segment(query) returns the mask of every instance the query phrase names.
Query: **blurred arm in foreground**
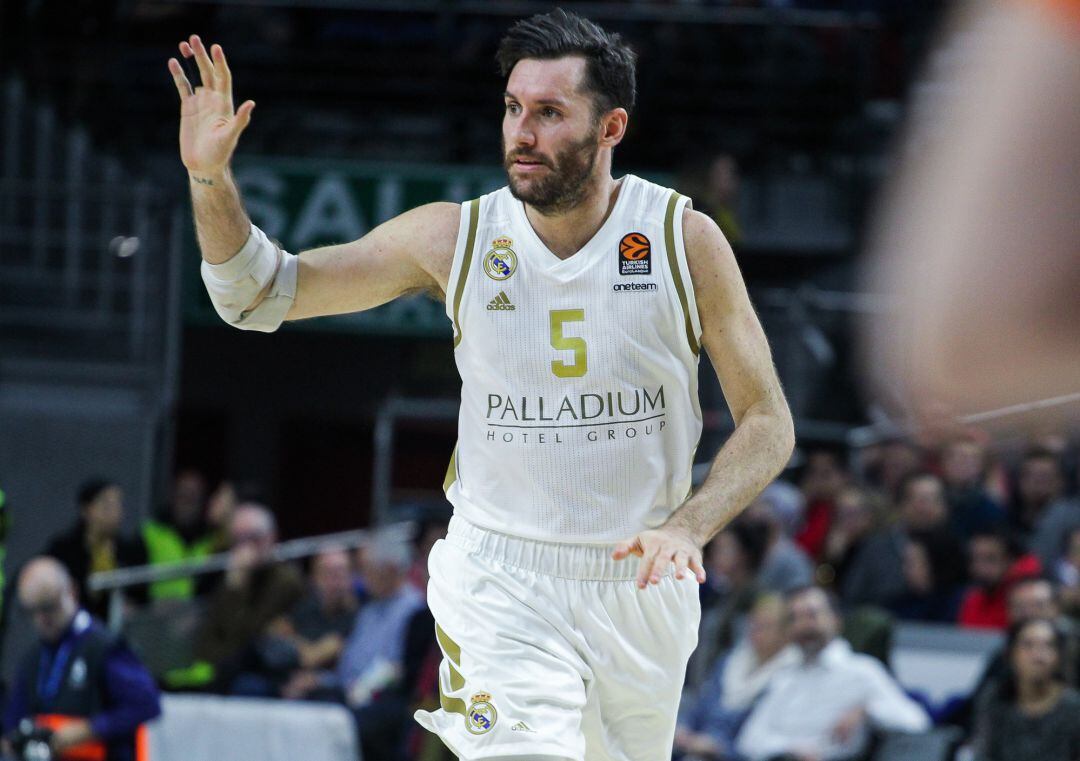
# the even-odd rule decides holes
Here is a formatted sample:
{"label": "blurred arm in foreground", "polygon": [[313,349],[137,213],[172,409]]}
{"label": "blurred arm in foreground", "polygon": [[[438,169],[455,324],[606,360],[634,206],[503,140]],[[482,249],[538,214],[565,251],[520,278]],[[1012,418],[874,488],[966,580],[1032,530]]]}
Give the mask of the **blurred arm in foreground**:
{"label": "blurred arm in foreground", "polygon": [[[884,201],[876,235],[869,287],[894,295],[900,318],[869,335],[869,364],[877,382],[901,383],[919,412],[941,407],[960,414],[1080,392],[1080,3],[1076,0],[1027,0],[1023,2],[971,2],[961,9],[937,63],[956,68],[925,89],[934,102],[917,103],[899,179]],[[1059,405],[1053,413],[1080,419],[1080,404]]]}

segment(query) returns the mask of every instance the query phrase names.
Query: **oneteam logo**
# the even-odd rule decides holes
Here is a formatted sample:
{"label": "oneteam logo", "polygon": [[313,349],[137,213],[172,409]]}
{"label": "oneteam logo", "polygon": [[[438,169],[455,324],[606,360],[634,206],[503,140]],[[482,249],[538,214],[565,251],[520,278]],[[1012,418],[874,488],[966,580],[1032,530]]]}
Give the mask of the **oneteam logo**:
{"label": "oneteam logo", "polygon": [[612,286],[612,290],[616,292],[641,291],[654,291],[658,290],[658,285],[655,283],[641,283],[633,282],[631,283],[617,283]]}
{"label": "oneteam logo", "polygon": [[504,291],[500,291],[498,295],[487,304],[487,309],[490,311],[513,311],[517,308],[510,301],[510,300]]}

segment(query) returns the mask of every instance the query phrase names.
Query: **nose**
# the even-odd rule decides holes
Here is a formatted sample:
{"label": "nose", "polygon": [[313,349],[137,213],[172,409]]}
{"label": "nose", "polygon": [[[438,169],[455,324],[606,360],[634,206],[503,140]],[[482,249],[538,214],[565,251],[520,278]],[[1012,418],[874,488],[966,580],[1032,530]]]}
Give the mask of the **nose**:
{"label": "nose", "polygon": [[509,131],[511,140],[516,147],[531,147],[536,145],[536,137],[531,125],[523,113],[517,116],[512,118]]}

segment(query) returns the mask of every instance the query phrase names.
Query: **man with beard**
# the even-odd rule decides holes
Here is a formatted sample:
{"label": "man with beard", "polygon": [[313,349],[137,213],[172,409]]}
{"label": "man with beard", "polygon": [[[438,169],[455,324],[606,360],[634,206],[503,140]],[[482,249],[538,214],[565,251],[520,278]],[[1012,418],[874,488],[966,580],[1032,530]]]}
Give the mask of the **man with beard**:
{"label": "man with beard", "polygon": [[853,652],[851,646],[839,636],[840,620],[836,600],[821,588],[805,587],[789,594],[788,610],[791,638],[802,654],[799,663],[775,675],[765,693],[748,718],[737,740],[737,751],[751,761],[770,759],[793,761],[857,758],[866,749],[869,725],[879,729],[915,732],[929,730],[930,722],[924,710],[907,696],[879,661],[870,656]]}
{"label": "man with beard", "polygon": [[[630,175],[612,178],[612,153],[624,136],[635,99],[635,55],[620,39],[581,17],[559,10],[515,23],[500,44],[498,62],[506,77],[502,137],[509,186],[464,204],[438,203],[419,207],[381,225],[358,241],[292,255],[270,242],[245,214],[227,165],[251,117],[253,101],[233,109],[230,72],[220,45],[207,50],[196,36],[179,44],[182,56],[195,58],[203,87],[193,90],[176,59],[168,63],[181,98],[180,154],[189,174],[205,284],[221,317],[238,328],[273,331],[284,321],[368,309],[408,292],[426,290],[444,297],[463,383],[458,442],[444,485],[455,512],[447,536],[431,549],[428,597],[444,657],[440,670],[440,709],[416,717],[463,759],[657,759],[670,755],[682,675],[696,639],[702,546],[741,511],[785,466],[795,442],[792,423],[765,339],[729,246],[716,225],[675,192]],[[691,467],[702,424],[697,392],[698,353],[703,345],[712,357],[736,426],[700,489],[689,499]]]}

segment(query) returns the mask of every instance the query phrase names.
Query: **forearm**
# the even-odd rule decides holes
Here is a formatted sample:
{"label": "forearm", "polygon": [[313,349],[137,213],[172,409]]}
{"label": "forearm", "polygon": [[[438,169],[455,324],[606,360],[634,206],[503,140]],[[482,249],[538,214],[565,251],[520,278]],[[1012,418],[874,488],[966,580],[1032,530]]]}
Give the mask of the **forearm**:
{"label": "forearm", "polygon": [[232,258],[244,245],[251,231],[249,218],[244,208],[230,170],[226,167],[219,173],[189,172],[189,184],[191,189],[193,210],[197,236],[203,259],[210,264],[219,264]]}
{"label": "forearm", "polygon": [[706,479],[697,492],[672,514],[666,524],[686,531],[702,546],[740,513],[782,470],[789,460],[794,444],[794,435],[790,412],[782,398],[777,401],[767,401],[751,406],[741,418],[734,431],[714,459]]}

